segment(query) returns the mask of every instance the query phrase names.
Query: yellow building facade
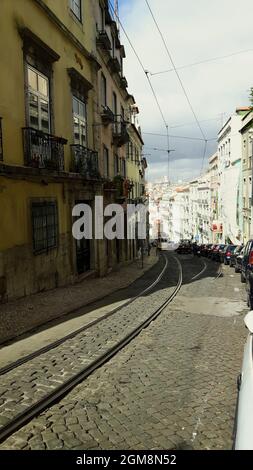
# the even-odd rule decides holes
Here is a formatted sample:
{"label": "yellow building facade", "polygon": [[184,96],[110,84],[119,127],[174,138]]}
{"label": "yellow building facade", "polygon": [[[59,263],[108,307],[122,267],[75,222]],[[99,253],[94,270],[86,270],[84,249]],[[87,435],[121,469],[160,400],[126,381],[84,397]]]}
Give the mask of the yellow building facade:
{"label": "yellow building facade", "polygon": [[[127,83],[122,73],[124,49],[119,40],[116,23],[112,19],[107,2],[92,0],[1,0],[0,29],[1,33],[0,50],[0,206],[1,210],[0,229],[0,300],[4,301],[67,284],[89,274],[103,275],[117,263],[128,260],[127,250],[117,241],[74,239],[72,235],[72,209],[76,203],[87,203],[94,209],[95,195],[103,195],[108,203],[117,200],[117,177],[122,176],[123,184],[127,176],[126,153],[128,138],[129,95],[126,89]],[[105,51],[107,38],[103,34],[106,29],[109,39],[109,49]],[[128,197],[123,185],[122,198]]]}

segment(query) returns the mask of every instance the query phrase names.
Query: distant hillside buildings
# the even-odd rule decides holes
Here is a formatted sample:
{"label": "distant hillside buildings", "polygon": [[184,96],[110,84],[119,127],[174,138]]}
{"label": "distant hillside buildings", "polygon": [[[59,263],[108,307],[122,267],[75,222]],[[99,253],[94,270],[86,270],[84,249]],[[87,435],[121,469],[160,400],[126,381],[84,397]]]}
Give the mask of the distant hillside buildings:
{"label": "distant hillside buildings", "polygon": [[252,161],[253,111],[250,107],[238,108],[218,133],[218,140],[217,152],[209,158],[207,171],[198,178],[189,182],[177,185],[155,184],[149,184],[150,206],[150,237],[155,239],[155,234],[168,237],[170,240],[177,241],[181,239],[191,239],[201,243],[227,243],[240,244],[245,242],[250,237],[251,231],[252,183]]}

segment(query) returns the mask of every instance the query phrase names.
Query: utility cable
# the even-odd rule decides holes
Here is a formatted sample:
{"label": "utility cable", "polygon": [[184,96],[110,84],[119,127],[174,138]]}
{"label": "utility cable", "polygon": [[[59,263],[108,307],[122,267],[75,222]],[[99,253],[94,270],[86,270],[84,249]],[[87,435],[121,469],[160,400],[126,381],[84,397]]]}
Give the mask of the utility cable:
{"label": "utility cable", "polygon": [[[195,66],[200,65],[204,63],[212,62],[215,61],[238,55],[245,53],[252,52],[253,50],[253,49],[246,49],[248,50],[244,50],[236,52],[221,56],[218,56],[213,58],[207,59],[197,62],[181,66],[177,67],[177,70],[179,70]],[[175,71],[174,70],[174,68],[173,68],[158,72],[153,72],[155,73],[150,72],[150,76],[154,76],[171,72]]]}
{"label": "utility cable", "polygon": [[109,0],[109,4],[117,19],[128,41],[130,46],[134,53],[146,77],[152,92],[153,96],[155,100],[161,115],[163,121],[166,127],[167,124],[156,94],[149,77],[148,74],[149,72],[145,69],[139,56],[123,25],[118,15],[113,6]]}
{"label": "utility cable", "polygon": [[164,45],[168,55],[178,79],[182,89],[190,108],[192,112],[198,127],[204,140],[206,140],[205,134],[204,133],[201,127],[198,119],[191,103],[188,95],[175,65],[170,52],[167,45],[163,35],[156,20],[149,4],[148,0],[145,0],[151,15],[158,31],[162,41]]}

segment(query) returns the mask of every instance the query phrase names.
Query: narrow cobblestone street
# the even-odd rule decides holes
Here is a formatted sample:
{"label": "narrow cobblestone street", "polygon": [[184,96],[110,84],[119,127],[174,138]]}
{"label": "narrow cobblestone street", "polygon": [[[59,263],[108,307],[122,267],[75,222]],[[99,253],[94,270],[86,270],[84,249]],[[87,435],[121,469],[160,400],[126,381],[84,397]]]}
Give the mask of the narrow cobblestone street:
{"label": "narrow cobblestone street", "polygon": [[[222,267],[222,275],[217,277],[218,264],[188,256],[178,256],[183,268],[183,285],[175,298],[152,323],[108,362],[93,373],[57,403],[19,430],[0,445],[0,449],[200,449],[231,449],[236,397],[236,380],[240,369],[246,333],[243,322],[243,316],[247,311],[244,286],[240,284],[240,278],[227,266]],[[169,268],[161,284],[150,293],[141,297],[106,320],[67,342],[62,346],[19,367],[2,378],[0,402],[1,407],[0,424],[4,425],[15,408],[21,407],[26,399],[30,402],[36,395],[44,392],[56,380],[54,367],[58,370],[61,359],[60,376],[70,374],[97,354],[147,315],[165,299],[176,284],[178,275],[178,268],[172,256],[168,255]],[[40,371],[44,368],[45,377],[43,382]],[[6,411],[6,402],[9,406],[9,416]]]}

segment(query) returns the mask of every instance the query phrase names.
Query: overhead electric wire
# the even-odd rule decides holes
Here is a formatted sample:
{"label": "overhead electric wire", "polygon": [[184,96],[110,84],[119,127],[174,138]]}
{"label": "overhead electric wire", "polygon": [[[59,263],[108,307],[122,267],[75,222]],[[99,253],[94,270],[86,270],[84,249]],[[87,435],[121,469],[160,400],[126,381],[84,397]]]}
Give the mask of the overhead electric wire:
{"label": "overhead electric wire", "polygon": [[205,141],[203,152],[202,162],[201,169],[201,173],[202,173],[204,165],[205,158],[206,154],[207,146],[207,141]]}
{"label": "overhead electric wire", "polygon": [[[109,0],[109,4],[114,14],[126,37],[133,52],[137,59],[139,64],[145,75],[162,118],[164,124],[166,128],[166,134],[146,133],[142,133],[148,135],[155,135],[165,137],[167,137],[168,149],[167,151],[169,156],[169,140],[168,125],[165,118],[160,104],[153,86],[150,79],[148,75],[152,75],[149,71],[145,69],[141,60],[136,50],[125,29],[120,19],[118,14]],[[203,165],[204,160],[206,152],[207,144],[208,140],[217,140],[215,139],[206,139],[206,138],[202,129],[199,121],[192,106],[189,98],[179,75],[172,59],[171,55],[169,51],[166,43],[147,0],[146,1],[147,5],[153,18],[163,42],[172,64],[175,72],[177,76],[189,105],[203,138],[170,135],[170,137],[181,139],[204,141],[205,143],[202,164]]]}
{"label": "overhead electric wire", "polygon": [[[211,139],[206,139],[195,137],[184,136],[180,136],[172,135],[170,133],[170,137],[174,138],[190,140],[204,141],[213,140]],[[142,132],[143,135],[151,135],[163,137],[167,137],[167,134],[154,133],[150,132]]]}
{"label": "overhead electric wire", "polygon": [[[244,50],[232,53],[222,56],[218,56],[213,58],[207,59],[197,62],[177,67],[177,70],[179,70],[195,66],[214,61],[223,59],[237,55],[239,55],[244,53],[253,52],[253,49],[246,49],[248,50]],[[154,76],[171,72],[175,71],[174,70],[174,68],[173,68],[158,72],[153,72],[155,73],[150,72],[150,76]]]}
{"label": "overhead electric wire", "polygon": [[206,140],[205,134],[204,133],[201,127],[198,119],[192,105],[188,95],[175,65],[170,52],[167,45],[163,35],[155,18],[152,10],[149,4],[148,0],[145,0],[151,15],[158,31],[160,36],[168,55],[178,79],[182,89],[190,108],[192,112],[198,127],[204,140]]}
{"label": "overhead electric wire", "polygon": [[123,31],[129,43],[129,44],[133,51],[144,73],[146,77],[150,87],[155,100],[161,115],[163,121],[165,125],[166,126],[167,126],[167,122],[166,121],[156,94],[153,87],[148,75],[149,72],[145,69],[140,58],[127,33],[118,15],[113,6],[109,0],[109,4]]}

